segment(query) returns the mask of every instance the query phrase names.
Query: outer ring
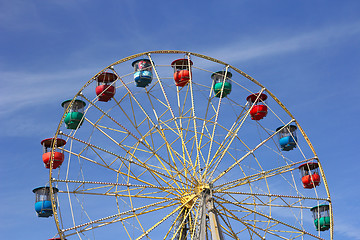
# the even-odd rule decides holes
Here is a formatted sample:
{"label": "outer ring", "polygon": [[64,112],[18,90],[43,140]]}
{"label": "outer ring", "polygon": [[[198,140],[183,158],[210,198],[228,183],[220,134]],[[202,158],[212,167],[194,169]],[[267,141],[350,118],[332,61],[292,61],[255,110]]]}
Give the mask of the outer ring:
{"label": "outer ring", "polygon": [[[176,50],[156,50],[154,51],[144,52],[132,55],[119,60],[111,64],[94,75],[77,93],[71,101],[68,108],[78,99],[76,99],[87,86],[93,82],[100,73],[110,68],[115,65],[146,55],[150,56],[152,54],[184,54],[190,56],[192,55],[201,58],[224,65],[225,66],[232,69],[259,86],[271,96],[293,120],[295,122],[314,155],[314,158],[318,160],[319,165],[319,169],[327,195],[327,200],[329,204],[330,222],[330,239],[333,240],[333,227],[334,223],[333,218],[332,204],[329,190],[328,186],[324,172],[314,148],[305,132],[295,118],[280,100],[272,93],[267,89],[259,82],[244,72],[239,69],[228,64],[220,60],[204,55],[196,53],[186,51]],[[59,218],[57,212],[53,189],[50,187],[50,192],[54,219],[56,224],[57,229],[61,240],[65,240],[60,228]],[[59,132],[65,117],[65,115],[63,115],[58,126],[56,131],[54,135],[55,140],[58,136]],[[49,175],[49,183],[51,187],[53,182],[52,177],[52,173],[53,161],[51,161]],[[54,143],[52,147],[52,152],[56,151]]]}

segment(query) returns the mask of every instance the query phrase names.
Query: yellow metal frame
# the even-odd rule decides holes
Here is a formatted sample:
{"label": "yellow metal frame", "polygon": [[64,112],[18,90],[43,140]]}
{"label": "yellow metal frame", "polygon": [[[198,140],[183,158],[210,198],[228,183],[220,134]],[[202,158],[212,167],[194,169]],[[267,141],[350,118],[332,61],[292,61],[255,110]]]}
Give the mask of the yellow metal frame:
{"label": "yellow metal frame", "polygon": [[[62,199],[54,199],[54,193],[50,187],[54,216],[59,238],[64,239],[68,236],[84,234],[97,228],[117,223],[122,225],[125,235],[130,239],[150,238],[152,234],[166,224],[170,228],[163,232],[164,239],[177,239],[185,222],[189,224],[188,236],[194,240],[199,227],[201,193],[207,189],[212,188],[213,198],[219,217],[221,231],[228,239],[237,239],[247,233],[249,239],[262,239],[273,236],[284,239],[328,239],[333,239],[333,219],[331,198],[324,172],[314,148],[304,131],[286,107],[264,86],[241,70],[219,60],[203,55],[185,51],[164,50],[139,53],[115,62],[94,75],[76,94],[69,106],[80,96],[87,104],[83,126],[69,133],[63,129],[64,114],[56,130],[55,138],[62,136],[68,139],[68,144],[63,147],[68,157],[58,173],[54,168],[51,160],[49,178],[50,186],[58,186],[62,184],[58,195],[67,196],[72,223],[63,223],[61,212],[65,205]],[[250,146],[240,132],[250,124],[248,103],[241,105],[242,100],[232,98],[233,93],[225,98],[215,98],[212,89],[211,79],[207,84],[196,83],[196,73],[190,74],[190,81],[185,87],[180,88],[171,83],[171,74],[164,75],[163,68],[171,66],[156,65],[156,56],[168,54],[173,60],[181,54],[188,61],[189,69],[204,72],[214,72],[197,66],[195,58],[205,62],[216,63],[227,71],[233,71],[232,84],[250,93],[255,93],[242,84],[235,76],[250,80],[259,93],[266,92],[274,102],[278,104],[287,116],[286,121],[268,105],[269,112],[284,125],[296,124],[312,155],[306,154],[299,144],[298,148],[304,158],[291,160],[277,148],[273,147],[278,132],[267,129],[261,122],[255,122],[260,130],[267,134],[265,138],[259,139],[256,146]],[[84,93],[93,83],[98,75],[109,68],[119,77],[116,81],[117,91],[110,108],[98,103],[96,98]],[[125,73],[117,66],[140,57],[147,57],[152,65],[154,78],[151,85],[142,89],[134,89],[127,80],[132,74],[131,70]],[[330,205],[331,228],[327,233],[319,233],[304,228],[303,211],[307,211],[313,206],[305,205],[305,200],[313,203],[326,202]],[[297,188],[294,176],[298,165],[310,161],[318,161],[324,192],[313,189],[312,196]],[[113,198],[117,206],[112,215],[94,219],[89,215],[84,204],[77,198],[96,197],[100,199]],[[104,170],[116,176],[113,182],[103,182],[95,175],[88,177],[81,167],[82,162],[89,164],[95,169]],[[269,168],[267,162],[272,160],[259,158],[256,153],[262,148],[270,148],[282,161]],[[222,118],[222,110],[226,104],[236,109],[232,125],[228,128]],[[275,187],[268,182],[275,178],[281,178],[293,192],[271,192]],[[81,179],[71,179],[74,160],[78,161]],[[293,211],[291,223],[284,221],[277,209],[281,209],[287,214]],[[75,215],[80,210],[88,220],[79,223]],[[96,133],[95,137],[82,138],[81,131]],[[97,145],[96,137],[100,137],[106,140],[108,146]],[[204,104],[200,106],[197,100],[199,94],[203,94]],[[243,162],[253,158],[253,166]],[[96,112],[96,118],[91,117],[91,111]],[[207,231],[210,239],[209,223],[207,223]],[[153,216],[162,217],[154,222]],[[241,146],[244,150],[236,150],[237,146]],[[227,134],[217,137],[218,132]],[[196,115],[200,110],[206,114]],[[236,179],[230,174],[237,173]],[[194,62],[194,66],[190,66],[190,60]],[[118,115],[123,117],[120,122]]]}

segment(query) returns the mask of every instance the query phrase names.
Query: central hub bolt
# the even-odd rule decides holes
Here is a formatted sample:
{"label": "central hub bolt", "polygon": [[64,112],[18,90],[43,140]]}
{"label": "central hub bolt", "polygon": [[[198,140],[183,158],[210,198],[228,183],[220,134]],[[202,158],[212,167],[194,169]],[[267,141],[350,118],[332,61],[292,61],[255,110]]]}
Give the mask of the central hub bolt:
{"label": "central hub bolt", "polygon": [[180,200],[181,204],[186,204],[183,206],[189,209],[192,207],[195,202],[196,198],[196,195],[195,194],[191,194],[185,193],[183,197]]}

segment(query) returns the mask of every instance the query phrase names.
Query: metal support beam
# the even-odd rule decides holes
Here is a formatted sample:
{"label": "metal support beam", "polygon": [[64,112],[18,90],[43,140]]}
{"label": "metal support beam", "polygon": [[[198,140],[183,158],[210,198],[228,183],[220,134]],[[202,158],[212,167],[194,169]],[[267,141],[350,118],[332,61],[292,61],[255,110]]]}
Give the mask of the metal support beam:
{"label": "metal support beam", "polygon": [[189,229],[189,218],[188,211],[190,211],[186,208],[184,208],[180,210],[180,214],[177,220],[177,226],[175,229],[181,228],[180,229],[174,239],[179,240],[186,240],[187,238],[187,233]]}
{"label": "metal support beam", "polygon": [[201,199],[200,212],[199,216],[200,220],[199,229],[198,235],[196,239],[199,240],[206,240],[206,195],[204,190],[201,194],[202,195]]}
{"label": "metal support beam", "polygon": [[219,222],[218,217],[217,211],[214,205],[214,201],[212,195],[212,193],[210,189],[207,189],[203,192],[205,192],[205,196],[206,206],[208,213],[210,224],[210,228],[211,232],[212,240],[224,240],[224,239]]}

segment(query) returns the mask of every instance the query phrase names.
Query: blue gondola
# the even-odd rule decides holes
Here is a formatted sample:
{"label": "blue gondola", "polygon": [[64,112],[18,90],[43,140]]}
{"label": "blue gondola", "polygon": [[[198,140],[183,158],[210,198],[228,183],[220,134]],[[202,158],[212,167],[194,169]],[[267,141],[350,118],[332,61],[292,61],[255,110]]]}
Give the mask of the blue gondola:
{"label": "blue gondola", "polygon": [[294,125],[290,125],[283,128],[283,126],[280,127],[275,130],[280,132],[278,133],[279,139],[279,143],[282,151],[289,151],[295,148],[297,143],[297,139],[296,132],[297,127]]}
{"label": "blue gondola", "polygon": [[153,76],[152,72],[152,68],[151,61],[148,59],[140,59],[133,62],[132,65],[134,68],[135,73],[134,74],[134,79],[137,87],[145,87],[149,85],[152,81]]}
{"label": "blue gondola", "polygon": [[[50,193],[50,187],[46,187],[42,186],[44,187],[40,187],[33,189],[33,193],[34,192],[36,196],[35,205],[35,210],[37,213],[38,217],[49,217],[53,215]],[[57,199],[56,194],[57,196],[58,189],[54,187],[53,186],[53,191],[55,200]]]}

